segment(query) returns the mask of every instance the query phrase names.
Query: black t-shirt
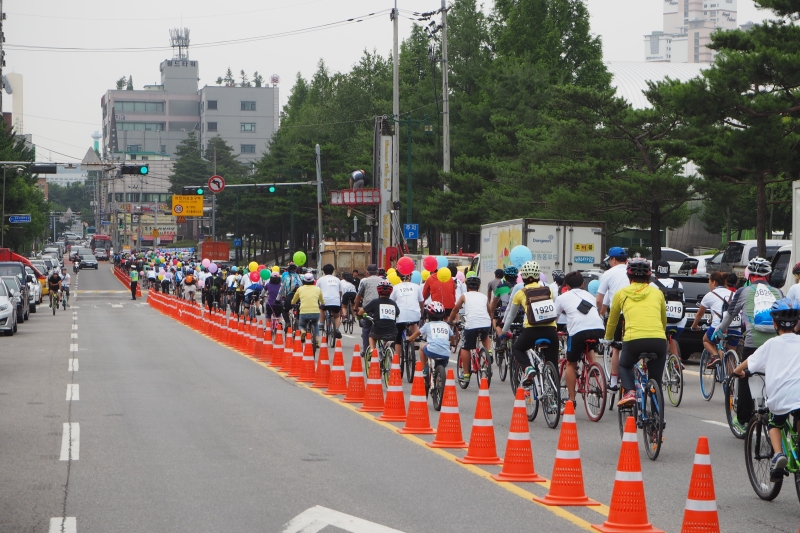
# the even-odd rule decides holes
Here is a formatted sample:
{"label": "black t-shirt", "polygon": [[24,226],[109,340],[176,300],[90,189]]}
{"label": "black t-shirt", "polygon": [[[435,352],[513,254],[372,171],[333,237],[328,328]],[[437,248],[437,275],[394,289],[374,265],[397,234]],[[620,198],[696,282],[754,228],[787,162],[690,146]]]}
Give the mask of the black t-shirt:
{"label": "black t-shirt", "polygon": [[371,330],[378,336],[382,338],[396,337],[397,333],[396,320],[399,315],[399,308],[396,303],[388,298],[381,297],[374,300],[364,307],[364,311],[374,318],[374,324]]}
{"label": "black t-shirt", "polygon": [[48,279],[48,283],[50,287],[57,287],[58,285],[61,281],[61,277],[57,274],[52,274]]}

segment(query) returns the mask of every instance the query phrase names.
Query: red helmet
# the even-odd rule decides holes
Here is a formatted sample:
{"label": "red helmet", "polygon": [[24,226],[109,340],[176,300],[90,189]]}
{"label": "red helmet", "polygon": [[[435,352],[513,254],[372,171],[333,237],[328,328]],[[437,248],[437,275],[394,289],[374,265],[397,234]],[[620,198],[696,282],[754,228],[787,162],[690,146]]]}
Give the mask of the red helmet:
{"label": "red helmet", "polygon": [[426,305],[425,309],[431,318],[439,318],[443,317],[445,313],[445,309],[442,303],[436,301],[432,301]]}
{"label": "red helmet", "polygon": [[387,296],[391,294],[393,290],[393,284],[387,280],[381,280],[376,287],[376,290],[379,296]]}
{"label": "red helmet", "polygon": [[795,274],[800,274],[800,262],[796,263],[792,269],[792,273]]}

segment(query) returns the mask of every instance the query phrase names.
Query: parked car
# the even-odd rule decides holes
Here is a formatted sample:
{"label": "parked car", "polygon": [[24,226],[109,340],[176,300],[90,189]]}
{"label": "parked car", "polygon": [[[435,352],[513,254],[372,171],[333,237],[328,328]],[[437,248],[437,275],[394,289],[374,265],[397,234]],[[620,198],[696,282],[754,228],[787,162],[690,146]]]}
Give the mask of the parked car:
{"label": "parked car", "polygon": [[3,281],[0,279],[0,331],[3,331],[4,335],[11,336],[17,331],[17,318],[16,307],[10,294],[9,290]]}
{"label": "parked car", "polygon": [[33,268],[27,266],[25,267],[27,274],[27,279],[26,279],[29,291],[29,309],[30,313],[36,313],[37,305],[41,303],[42,299],[42,289],[40,284],[37,279],[37,276]]}
{"label": "parked car", "polygon": [[[15,279],[13,288],[9,281],[6,284],[8,289],[17,293],[13,296],[19,296],[19,311],[18,322],[23,323],[29,316],[29,290],[26,282],[28,273],[26,272],[25,267],[21,262],[0,262],[0,277],[4,278],[9,277]],[[21,302],[25,303],[24,308]]]}
{"label": "parked car", "polygon": [[80,269],[91,268],[98,269],[99,265],[97,260],[94,255],[90,254],[80,255]]}
{"label": "parked car", "polygon": [[[725,272],[734,272],[739,278],[744,278],[744,271],[750,260],[757,256],[757,240],[741,240],[739,241],[730,241],[726,248],[719,264],[707,265],[708,272],[720,271]],[[766,240],[766,255],[765,259],[771,261],[780,248],[783,246],[791,244],[790,240]]]}
{"label": "parked car", "polygon": [[707,264],[714,259],[718,263],[724,252],[717,252],[716,254],[710,255],[693,256],[686,259],[682,264],[677,273],[680,275],[690,275],[707,274]]}
{"label": "parked car", "polygon": [[780,248],[774,256],[772,260],[772,272],[769,279],[769,284],[779,289],[786,295],[791,286],[795,284],[795,279],[791,271],[795,263],[792,252],[793,245],[789,244]]}
{"label": "parked car", "polygon": [[13,275],[5,275],[0,277],[6,285],[12,297],[17,311],[17,322],[22,323],[29,318],[28,292],[26,286],[23,291],[23,286],[17,277]]}
{"label": "parked car", "polygon": [[[687,360],[694,353],[702,352],[703,348],[702,340],[705,333],[704,331],[693,331],[690,327],[696,316],[700,302],[709,289],[708,282],[708,275],[696,275],[692,276],[682,275],[673,275],[671,278],[681,283],[684,290],[685,304],[685,315],[687,319],[687,324],[678,340],[680,355],[683,360]],[[707,310],[705,314],[699,322],[700,327],[711,323],[711,312]]]}

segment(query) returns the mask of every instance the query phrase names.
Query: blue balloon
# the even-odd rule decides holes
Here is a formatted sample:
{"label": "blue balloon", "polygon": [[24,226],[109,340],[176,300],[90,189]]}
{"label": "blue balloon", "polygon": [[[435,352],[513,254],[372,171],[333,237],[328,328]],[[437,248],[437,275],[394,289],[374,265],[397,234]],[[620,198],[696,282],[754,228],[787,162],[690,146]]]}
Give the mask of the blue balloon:
{"label": "blue balloon", "polygon": [[518,245],[512,249],[509,255],[509,259],[512,265],[519,269],[525,262],[532,260],[532,253],[527,247],[522,245]]}
{"label": "blue balloon", "polygon": [[448,265],[448,261],[446,257],[444,256],[437,256],[437,260],[438,268],[446,268]]}
{"label": "blue balloon", "polygon": [[411,282],[418,285],[421,284],[422,280],[422,276],[421,272],[417,271],[413,271],[411,277]]}

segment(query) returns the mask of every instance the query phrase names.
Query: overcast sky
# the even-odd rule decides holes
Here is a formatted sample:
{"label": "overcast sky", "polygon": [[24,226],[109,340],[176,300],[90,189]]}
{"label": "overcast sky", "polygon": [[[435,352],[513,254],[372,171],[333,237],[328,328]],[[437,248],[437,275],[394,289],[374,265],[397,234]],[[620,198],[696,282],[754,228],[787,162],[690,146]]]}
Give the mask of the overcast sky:
{"label": "overcast sky", "polygon": [[[308,78],[322,57],[332,71],[346,71],[358,60],[365,48],[389,55],[392,44],[392,28],[388,13],[394,0],[190,0],[5,0],[6,71],[24,75],[24,132],[33,134],[38,160],[66,161],[80,160],[91,145],[91,134],[101,129],[100,99],[119,77],[132,75],[135,88],[160,82],[159,62],[171,58],[168,29],[187,26],[191,31],[190,58],[200,63],[201,86],[210,85],[230,67],[236,73],[243,69],[251,76],[256,70],[268,79],[271,74],[279,74],[282,106],[298,72]],[[588,0],[593,32],[603,37],[605,61],[642,61],[643,34],[661,29],[662,0]],[[412,11],[430,11],[440,8],[441,0],[399,0],[401,39],[410,32]],[[93,49],[152,48],[144,51],[32,51],[15,49],[14,45]],[[738,23],[765,18],[764,12],[757,11],[751,0],[739,0]],[[363,21],[287,36],[274,35],[343,21],[354,17]],[[267,39],[247,43],[202,47],[206,43],[272,35]],[[11,97],[4,95],[4,111],[11,111]]]}

